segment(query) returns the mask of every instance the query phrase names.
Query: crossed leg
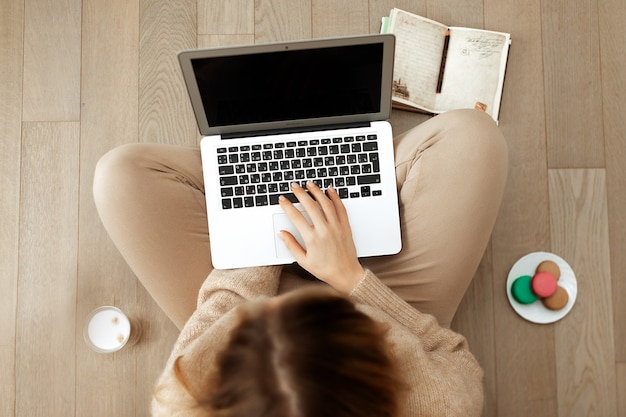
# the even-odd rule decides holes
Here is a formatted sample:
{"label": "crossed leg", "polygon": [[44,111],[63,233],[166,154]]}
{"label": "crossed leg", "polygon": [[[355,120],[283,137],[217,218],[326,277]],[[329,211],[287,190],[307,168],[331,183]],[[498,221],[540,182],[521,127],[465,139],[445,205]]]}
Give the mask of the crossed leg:
{"label": "crossed leg", "polygon": [[[491,234],[504,189],[507,171],[507,151],[503,137],[489,116],[473,110],[459,110],[438,116],[395,138],[397,183],[399,192],[403,249],[398,255],[361,259],[363,265],[373,271],[400,296],[419,310],[436,316],[441,325],[448,326],[475,272]],[[94,198],[104,226],[133,271],[154,299],[180,329],[195,309],[198,290],[212,269],[201,162],[199,149],[150,144],[130,144],[114,149],[101,158],[96,169],[94,184]],[[285,271],[285,289],[312,283]]]}

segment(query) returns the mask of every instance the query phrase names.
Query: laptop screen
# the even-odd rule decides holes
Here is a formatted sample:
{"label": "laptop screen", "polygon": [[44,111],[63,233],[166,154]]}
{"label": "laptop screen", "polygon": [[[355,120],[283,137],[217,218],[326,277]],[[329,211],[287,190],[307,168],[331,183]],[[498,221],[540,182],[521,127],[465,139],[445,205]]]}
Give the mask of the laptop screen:
{"label": "laptop screen", "polygon": [[218,126],[348,115],[380,111],[380,103],[383,49],[381,44],[368,44],[308,50],[291,50],[247,55],[194,59],[192,63],[202,101],[209,125]]}
{"label": "laptop screen", "polygon": [[[200,128],[202,133],[219,133],[250,130],[257,127],[281,128],[287,126],[289,121],[298,121],[305,125],[326,121],[330,123],[343,122],[382,120],[390,105],[385,80],[390,77],[393,46],[386,48],[382,37],[370,40],[366,36],[361,40],[336,44],[329,42],[319,45],[315,42],[289,43],[266,46],[260,45],[241,48],[229,48],[181,53],[181,60],[186,79]],[[211,132],[202,132],[205,122]]]}

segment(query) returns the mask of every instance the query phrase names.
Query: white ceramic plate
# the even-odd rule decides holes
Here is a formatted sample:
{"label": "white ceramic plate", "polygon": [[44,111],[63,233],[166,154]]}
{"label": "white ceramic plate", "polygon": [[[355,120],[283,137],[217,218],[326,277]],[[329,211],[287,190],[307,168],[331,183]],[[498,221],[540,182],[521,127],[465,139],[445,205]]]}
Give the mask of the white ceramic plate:
{"label": "white ceramic plate", "polygon": [[[569,313],[575,303],[577,295],[577,283],[575,275],[569,264],[557,255],[547,252],[533,252],[521,258],[514,264],[509,273],[506,285],[508,299],[512,307],[520,316],[529,321],[535,323],[544,324],[556,322]],[[525,305],[516,301],[511,292],[511,288],[514,281],[519,277],[525,275],[533,276],[538,265],[542,262],[547,260],[555,262],[559,267],[561,271],[561,276],[558,282],[559,286],[563,287],[568,294],[569,298],[568,302],[562,310],[554,311],[546,308],[540,299],[533,303]]]}

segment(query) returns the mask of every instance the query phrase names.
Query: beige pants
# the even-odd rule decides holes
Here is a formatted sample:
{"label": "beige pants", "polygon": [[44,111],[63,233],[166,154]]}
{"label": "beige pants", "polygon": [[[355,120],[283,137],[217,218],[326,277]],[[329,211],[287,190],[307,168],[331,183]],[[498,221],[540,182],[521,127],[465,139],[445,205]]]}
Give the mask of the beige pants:
{"label": "beige pants", "polygon": [[[421,311],[435,315],[442,326],[448,326],[478,266],[489,239],[502,197],[507,175],[507,152],[505,142],[499,130],[488,115],[472,110],[462,110],[447,113],[433,118],[394,139],[403,247],[399,255],[361,259],[362,263],[405,300]],[[195,309],[198,290],[212,268],[210,256],[201,162],[199,149],[151,144],[131,144],[116,148],[101,158],[96,169],[94,187],[95,201],[105,228],[136,275],[154,299],[180,329]],[[282,276],[281,291],[312,283],[285,269]]]}

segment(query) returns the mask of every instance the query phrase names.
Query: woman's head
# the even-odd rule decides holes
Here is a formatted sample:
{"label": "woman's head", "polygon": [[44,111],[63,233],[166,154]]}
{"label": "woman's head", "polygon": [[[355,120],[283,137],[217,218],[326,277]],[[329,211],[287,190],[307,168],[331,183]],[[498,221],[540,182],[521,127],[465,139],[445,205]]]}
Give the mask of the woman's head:
{"label": "woman's head", "polygon": [[208,404],[216,415],[226,417],[258,417],[357,416],[379,417],[396,415],[398,382],[385,339],[385,328],[361,312],[347,299],[328,291],[318,290],[302,290],[265,302],[255,303],[243,309],[239,323],[233,330],[230,342],[219,357],[218,385]]}

